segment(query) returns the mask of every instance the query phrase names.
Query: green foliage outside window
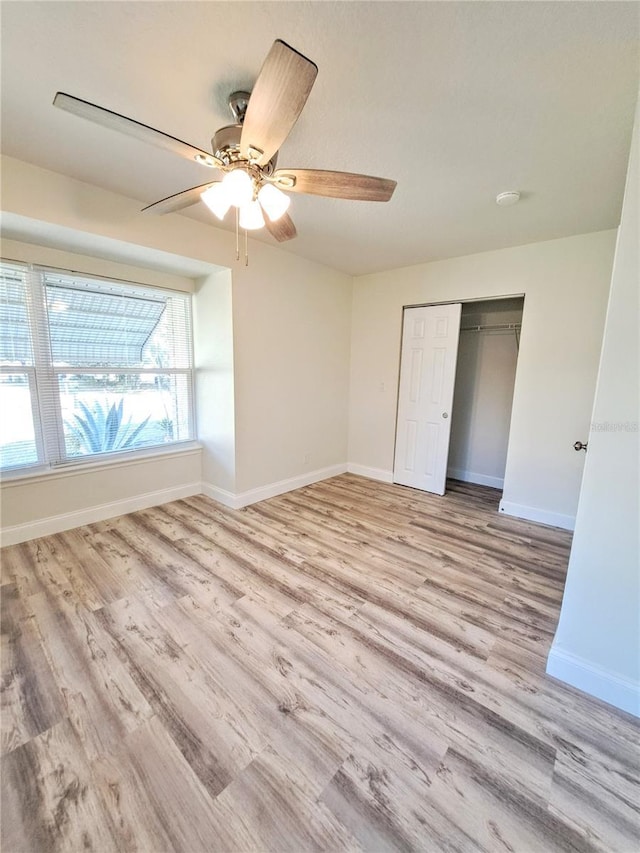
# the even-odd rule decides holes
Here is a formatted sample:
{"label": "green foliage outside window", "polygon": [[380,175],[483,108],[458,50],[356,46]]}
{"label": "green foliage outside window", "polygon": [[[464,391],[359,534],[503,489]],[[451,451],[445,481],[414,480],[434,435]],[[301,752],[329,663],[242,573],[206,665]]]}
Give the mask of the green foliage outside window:
{"label": "green foliage outside window", "polygon": [[149,421],[149,416],[142,422],[136,425],[131,423],[130,418],[125,422],[123,418],[123,399],[117,403],[113,403],[109,409],[98,401],[94,403],[91,409],[84,403],[79,400],[78,405],[84,415],[73,414],[73,421],[67,420],[66,425],[78,446],[80,451],[86,453],[99,453],[118,450],[124,450],[134,446],[134,443]]}

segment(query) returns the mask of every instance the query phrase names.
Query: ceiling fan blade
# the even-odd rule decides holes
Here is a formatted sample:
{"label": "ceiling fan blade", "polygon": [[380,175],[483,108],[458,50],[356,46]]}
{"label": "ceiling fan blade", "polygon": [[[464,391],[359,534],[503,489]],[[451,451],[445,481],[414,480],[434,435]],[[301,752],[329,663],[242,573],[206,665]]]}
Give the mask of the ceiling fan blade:
{"label": "ceiling fan blade", "polygon": [[179,210],[195,204],[199,201],[202,193],[217,182],[213,182],[197,186],[175,194],[149,205],[142,209],[142,213],[151,213],[161,215]]}
{"label": "ceiling fan blade", "polygon": [[107,109],[59,91],[53,101],[54,106],[108,128],[113,129],[147,143],[153,144],[187,159],[192,160],[211,167],[220,167],[222,163],[214,155],[146,125]]}
{"label": "ceiling fan blade", "polygon": [[382,178],[352,173],[334,171],[310,169],[277,169],[273,177],[274,183],[282,189],[289,191],[343,199],[369,201],[389,201],[396,187],[396,181]]}
{"label": "ceiling fan blade", "polygon": [[251,158],[259,165],[265,165],[281,146],[291,131],[305,104],[319,70],[315,64],[281,40],[276,40],[265,60],[250,97],[243,123],[240,148],[243,155]]}
{"label": "ceiling fan blade", "polygon": [[284,213],[277,221],[273,222],[269,219],[268,215],[264,212],[265,225],[270,234],[279,242],[283,242],[297,237],[297,231],[293,222],[288,213]]}

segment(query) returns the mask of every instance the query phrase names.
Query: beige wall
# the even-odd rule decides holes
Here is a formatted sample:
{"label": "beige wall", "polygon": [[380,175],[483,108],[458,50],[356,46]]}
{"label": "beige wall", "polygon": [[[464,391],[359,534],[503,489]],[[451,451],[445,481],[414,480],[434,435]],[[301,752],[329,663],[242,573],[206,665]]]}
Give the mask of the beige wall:
{"label": "beige wall", "polygon": [[231,494],[236,492],[235,400],[232,301],[232,280],[230,270],[211,274],[198,282],[193,302],[195,378],[195,402],[198,439],[204,447],[202,481]]}
{"label": "beige wall", "polygon": [[254,274],[234,276],[234,353],[236,384],[236,416],[237,492],[245,492],[256,487],[346,463],[351,305],[351,277],[288,255],[286,265],[274,254],[255,262],[259,268]]}
{"label": "beige wall", "polygon": [[3,545],[11,544],[172,500],[199,492],[201,473],[201,449],[193,449],[111,462],[107,464],[95,464],[81,469],[65,470],[3,482],[0,492],[0,519]]}
{"label": "beige wall", "polygon": [[560,621],[546,671],[633,714],[640,716],[640,507],[639,496],[640,468],[640,347],[639,252],[640,216],[640,106],[639,102],[617,245],[587,455]]}
{"label": "beige wall", "polygon": [[[162,217],[140,215],[141,203],[11,158],[2,157],[2,206],[12,230],[19,225],[21,234],[10,234],[24,244],[38,243],[44,233],[64,242],[51,251],[64,251],[64,266],[71,266],[65,241],[70,234],[74,246],[95,240],[96,252],[116,263],[119,250],[130,266],[131,256],[154,263],[155,255],[173,267],[171,275],[183,279],[195,265],[211,271],[193,284],[198,321],[197,390],[203,436],[202,468],[204,483],[223,492],[248,493],[274,483],[318,476],[335,466],[346,466],[351,277],[318,264],[302,260],[277,247],[250,240],[250,264],[236,263],[233,234],[175,214]],[[229,409],[229,333],[233,334],[234,405]],[[225,345],[217,352],[205,349],[204,340],[215,333],[225,334]],[[36,506],[32,518],[55,514],[58,503],[53,491],[50,504]],[[227,385],[212,379],[218,359],[226,359]],[[32,485],[12,494],[28,512]],[[139,494],[149,492],[146,469],[137,479]],[[235,446],[229,443],[230,417],[234,418]],[[230,267],[231,283],[219,272],[224,266]],[[186,275],[175,273],[182,259]],[[223,449],[218,440],[226,435]],[[212,317],[220,309],[226,314]]]}
{"label": "beige wall", "polygon": [[354,470],[389,477],[393,464],[402,310],[407,305],[525,295],[525,304],[516,378],[503,497],[505,511],[554,524],[573,526],[585,458],[572,449],[574,440],[587,437],[614,250],[615,231],[606,231],[410,267],[357,278],[354,283],[351,358],[349,461]]}
{"label": "beige wall", "polygon": [[194,292],[194,280],[186,275],[179,275],[88,255],[4,238],[1,241],[1,255],[3,259],[44,266],[92,275],[101,276],[139,283],[145,285],[187,292]]}

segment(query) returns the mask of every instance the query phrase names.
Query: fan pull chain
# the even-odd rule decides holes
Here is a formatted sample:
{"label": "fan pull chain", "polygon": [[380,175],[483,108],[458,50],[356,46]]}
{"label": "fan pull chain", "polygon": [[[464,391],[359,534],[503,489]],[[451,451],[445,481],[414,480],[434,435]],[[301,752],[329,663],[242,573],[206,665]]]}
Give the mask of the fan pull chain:
{"label": "fan pull chain", "polygon": [[240,257],[239,242],[239,208],[235,207],[236,239],[236,261],[239,261]]}

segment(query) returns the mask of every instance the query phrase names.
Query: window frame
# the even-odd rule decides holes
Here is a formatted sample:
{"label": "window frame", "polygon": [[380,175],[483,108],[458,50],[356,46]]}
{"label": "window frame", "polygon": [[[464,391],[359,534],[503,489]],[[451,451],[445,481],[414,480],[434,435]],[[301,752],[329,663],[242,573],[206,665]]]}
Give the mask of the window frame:
{"label": "window frame", "polygon": [[[78,469],[104,468],[111,462],[122,464],[123,461],[175,454],[198,447],[195,401],[195,377],[193,296],[191,292],[98,275],[27,263],[1,257],[0,264],[21,269],[25,277],[25,296],[33,364],[29,365],[0,365],[0,375],[26,375],[29,388],[37,461],[0,468],[0,480],[16,480]],[[112,283],[124,297],[128,289],[139,293],[172,294],[185,302],[185,323],[187,367],[127,367],[115,365],[85,366],[54,365],[51,350],[51,334],[47,305],[47,274],[74,278],[83,283],[93,280],[102,285]],[[188,437],[145,446],[71,456],[67,455],[61,400],[60,375],[92,375],[183,376],[187,385],[186,416]]]}

